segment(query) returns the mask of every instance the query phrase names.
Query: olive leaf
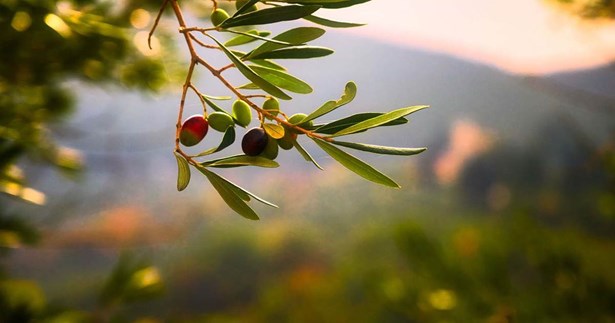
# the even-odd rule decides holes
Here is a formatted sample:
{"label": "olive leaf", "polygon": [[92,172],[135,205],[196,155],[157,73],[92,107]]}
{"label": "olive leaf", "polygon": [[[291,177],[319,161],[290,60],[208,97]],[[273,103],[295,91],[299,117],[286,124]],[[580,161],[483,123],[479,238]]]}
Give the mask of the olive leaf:
{"label": "olive leaf", "polygon": [[354,133],[376,127],[387,123],[399,118],[423,109],[427,108],[428,106],[423,105],[419,106],[415,106],[398,109],[373,118],[368,119],[364,121],[358,123],[339,131],[329,137],[335,137]]}
{"label": "olive leaf", "polygon": [[[333,134],[355,124],[384,114],[385,113],[369,112],[352,115],[344,118],[321,125],[316,125],[315,132],[323,134]],[[379,126],[394,126],[408,123],[408,119],[401,117],[386,123]]]}
{"label": "olive leaf", "polygon": [[198,170],[206,176],[214,188],[229,207],[242,216],[251,220],[259,220],[258,216],[253,209],[248,206],[246,202],[250,197],[245,193],[245,198],[239,193],[237,189],[230,185],[228,181],[224,179],[220,176],[210,171],[203,167],[198,167]]}
{"label": "olive leaf", "polygon": [[316,138],[312,138],[319,147],[343,166],[360,176],[370,181],[390,187],[397,188],[401,187],[394,181],[368,164],[321,139]]}
{"label": "olive leaf", "polygon": [[231,17],[225,20],[219,27],[224,29],[232,27],[267,24],[285,21],[296,20],[311,14],[322,7],[318,5],[286,5],[288,6],[283,6],[267,8]]}
{"label": "olive leaf", "polygon": [[299,143],[297,140],[293,140],[293,145],[297,150],[304,158],[305,160],[314,164],[318,169],[323,170],[324,170],[315,160]]}
{"label": "olive leaf", "polygon": [[264,79],[258,75],[244,63],[227,48],[223,45],[216,39],[214,37],[208,36],[213,40],[219,45],[222,50],[244,76],[263,90],[268,93],[281,99],[288,100],[292,98],[286,94],[277,87]]}
{"label": "olive leaf", "polygon": [[[230,115],[230,114],[214,102],[212,101],[215,100],[218,98],[227,98],[225,97],[214,97],[205,95],[201,95],[202,99],[215,111],[224,113],[228,115]],[[229,97],[228,97],[229,99],[231,98]]]}
{"label": "olive leaf", "polygon": [[236,155],[209,161],[203,162],[200,164],[205,167],[209,167],[228,168],[246,166],[254,166],[268,168],[275,168],[280,167],[278,163],[274,161],[264,157],[257,156]]}
{"label": "olive leaf", "polygon": [[264,129],[269,136],[275,139],[280,139],[284,137],[285,131],[284,127],[280,125],[276,124],[268,123],[266,123],[262,125]]}
{"label": "olive leaf", "polygon": [[[293,46],[293,44],[269,38],[264,37],[256,33],[245,32],[234,30],[227,29],[223,31],[237,34],[245,37],[252,38],[256,40],[260,40],[277,44],[287,46]],[[225,46],[229,46],[226,44],[225,42]]]}
{"label": "olive leaf", "polygon": [[190,181],[191,176],[190,169],[188,162],[183,156],[176,152],[174,152],[177,162],[178,167],[177,190],[180,191],[184,190],[188,185]]}
{"label": "olive leaf", "polygon": [[307,59],[312,58],[323,57],[332,54],[334,51],[328,48],[315,46],[298,46],[294,47],[289,47],[271,51],[264,52],[259,54],[249,56],[252,58],[259,59]]}
{"label": "olive leaf", "polygon": [[[320,37],[325,33],[324,29],[313,27],[299,27],[292,29],[288,30],[272,38],[273,39],[290,43],[294,45],[301,45],[308,42],[316,39]],[[279,49],[286,47],[287,46],[272,43],[268,42],[262,44],[244,57],[242,58],[251,60],[255,56],[267,52]]]}
{"label": "olive leaf", "polygon": [[368,144],[347,142],[337,141],[331,141],[332,144],[343,146],[350,148],[379,154],[392,155],[397,155],[406,156],[418,154],[423,152],[428,148],[408,148],[394,147],[374,145]]}
{"label": "olive leaf", "polygon": [[250,0],[238,9],[231,17],[232,18],[242,14],[248,10],[254,5],[260,1],[261,0]]}
{"label": "olive leaf", "polygon": [[219,146],[212,148],[202,152],[195,156],[196,157],[201,157],[209,155],[220,151],[226,148],[232,144],[235,140],[236,136],[234,127],[230,125],[226,130]]}
{"label": "olive leaf", "polygon": [[327,102],[304,118],[302,122],[306,122],[315,119],[328,113],[350,102],[355,98],[357,90],[356,84],[353,82],[348,82],[345,87],[343,95],[337,100],[332,100]]}
{"label": "olive leaf", "polygon": [[246,32],[245,33],[250,35],[240,34],[230,39],[223,44],[227,47],[237,46],[247,44],[257,40],[257,38],[251,36],[255,35],[257,36],[264,37],[268,36],[272,33],[268,31],[261,31],[254,29],[253,29]]}
{"label": "olive leaf", "polygon": [[287,3],[302,4],[319,5],[324,8],[331,9],[335,9],[348,7],[363,3],[370,1],[371,0],[275,0],[272,2],[280,2]]}
{"label": "olive leaf", "polygon": [[312,92],[313,90],[311,86],[305,82],[283,71],[278,70],[256,65],[248,65],[253,71],[266,80],[275,85],[283,89],[296,93],[303,94],[307,94]]}
{"label": "olive leaf", "polygon": [[341,22],[328,19],[317,16],[311,15],[309,15],[302,18],[304,19],[317,24],[333,28],[348,28],[364,26],[366,24],[359,23]]}

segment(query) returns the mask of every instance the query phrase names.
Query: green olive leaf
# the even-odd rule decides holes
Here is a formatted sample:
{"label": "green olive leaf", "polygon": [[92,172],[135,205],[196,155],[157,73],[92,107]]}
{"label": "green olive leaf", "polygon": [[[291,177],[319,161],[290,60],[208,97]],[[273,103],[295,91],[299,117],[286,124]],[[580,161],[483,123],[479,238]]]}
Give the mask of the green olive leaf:
{"label": "green olive leaf", "polygon": [[228,115],[230,115],[228,112],[223,109],[212,100],[216,100],[216,97],[212,97],[204,95],[201,95],[202,99],[215,111],[224,113]]}
{"label": "green olive leaf", "polygon": [[[325,33],[324,29],[313,27],[298,27],[284,32],[272,38],[274,39],[290,43],[294,45],[301,45],[316,39],[320,37]],[[251,59],[255,56],[263,53],[287,47],[282,45],[272,43],[268,43],[264,43],[245,56],[244,59]]]}
{"label": "green olive leaf", "polygon": [[176,152],[174,152],[177,162],[178,167],[177,190],[180,191],[184,190],[188,185],[190,181],[191,176],[190,169],[188,162],[183,156]]}
{"label": "green olive leaf", "polygon": [[406,156],[415,155],[424,152],[428,148],[406,148],[385,146],[357,143],[337,141],[331,141],[332,144],[343,146],[350,148],[373,153],[388,155],[395,155]]}
{"label": "green olive leaf", "polygon": [[313,90],[310,85],[303,81],[283,71],[278,70],[256,65],[248,65],[252,70],[260,76],[271,83],[283,89],[296,93],[303,94],[307,94],[312,92]]}
{"label": "green olive leaf", "polygon": [[269,36],[271,33],[268,31],[259,31],[254,29],[246,32],[248,35],[241,34],[230,39],[223,44],[227,47],[229,47],[243,45],[257,40],[257,38],[251,36],[255,35],[257,36],[264,37]]}
{"label": "green olive leaf", "polygon": [[329,48],[314,46],[297,46],[295,47],[288,47],[272,51],[270,51],[250,56],[250,58],[261,59],[307,59],[327,56],[335,52]]}
{"label": "green olive leaf", "polygon": [[265,67],[272,69],[283,71],[286,71],[286,68],[272,61],[263,59],[254,59],[249,61],[253,62],[252,63]]}
{"label": "green olive leaf", "polygon": [[250,0],[237,10],[231,17],[232,18],[242,14],[248,10],[254,5],[260,1],[262,0]]}
{"label": "green olive leaf", "polygon": [[276,22],[296,20],[311,14],[322,7],[318,5],[286,5],[288,6],[283,6],[267,8],[231,17],[225,20],[219,27],[223,29],[232,27],[256,25],[276,23]]}
{"label": "green olive leaf", "polygon": [[229,96],[212,96],[203,94],[202,96],[205,98],[212,100],[219,100],[221,101],[230,100],[233,98]]}
{"label": "green olive leaf", "polygon": [[267,158],[259,156],[236,155],[213,160],[200,163],[203,167],[208,167],[229,168],[245,166],[254,166],[268,168],[276,168],[280,165],[276,162]]}
{"label": "green olive leaf", "polygon": [[258,216],[253,209],[249,207],[242,196],[243,195],[249,200],[249,198],[246,194],[239,194],[238,190],[226,180],[220,176],[202,167],[198,167],[199,171],[205,175],[215,189],[230,208],[245,218],[252,220],[259,220]]}
{"label": "green olive leaf", "polygon": [[396,188],[400,188],[399,184],[398,184],[390,178],[359,159],[343,151],[322,139],[312,138],[319,147],[342,165],[358,175],[370,181],[386,186]]}
{"label": "green olive leaf", "polygon": [[269,136],[275,139],[280,139],[284,137],[285,131],[284,127],[280,125],[276,124],[268,123],[266,123],[262,125],[264,129]]}
{"label": "green olive leaf", "polygon": [[306,161],[313,163],[318,169],[323,170],[323,169],[307,151],[301,146],[297,140],[293,140],[293,145],[297,150],[303,157]]}
{"label": "green olive leaf", "polygon": [[220,151],[226,148],[232,144],[235,140],[236,136],[235,130],[233,126],[229,126],[226,130],[223,137],[221,142],[218,147],[215,147],[202,152],[199,154],[194,157],[201,157],[209,155]]}
{"label": "green olive leaf", "polygon": [[353,82],[348,82],[345,87],[344,92],[341,97],[337,100],[332,100],[327,102],[317,109],[308,115],[302,122],[306,122],[315,119],[328,113],[350,102],[355,98],[357,90],[356,84]]}
{"label": "green olive leaf", "polygon": [[219,45],[222,50],[226,55],[233,63],[237,68],[246,78],[266,92],[276,97],[284,100],[288,100],[293,99],[286,94],[281,90],[277,87],[264,79],[258,75],[244,63],[227,48],[223,45],[217,40],[211,36],[208,36],[213,40]]}
{"label": "green olive leaf", "polygon": [[[226,29],[224,31],[237,34],[245,37],[252,38],[256,40],[260,40],[277,44],[287,46],[293,46],[293,44],[261,36],[257,33],[244,32],[235,30]],[[225,42],[225,46],[229,46],[226,44]]]}
{"label": "green olive leaf", "polygon": [[423,105],[421,106],[415,106],[398,109],[373,118],[371,118],[353,125],[335,133],[329,137],[335,137],[354,133],[376,127],[382,125],[399,118],[423,109],[428,108],[428,106]]}
{"label": "green olive leaf", "polygon": [[302,18],[304,19],[317,24],[333,28],[350,28],[363,26],[366,24],[359,23],[341,22],[328,19],[312,15],[309,15]]}
{"label": "green olive leaf", "polygon": [[371,0],[274,0],[274,2],[292,3],[296,4],[311,5],[319,5],[324,8],[331,9],[335,9],[348,7],[363,3],[370,1]]}
{"label": "green olive leaf", "polygon": [[[385,113],[369,112],[352,115],[323,125],[317,125],[315,131],[315,132],[325,134],[333,134],[355,124],[384,114]],[[408,119],[401,117],[399,118],[384,124],[379,126],[392,126],[404,124],[408,123]]]}

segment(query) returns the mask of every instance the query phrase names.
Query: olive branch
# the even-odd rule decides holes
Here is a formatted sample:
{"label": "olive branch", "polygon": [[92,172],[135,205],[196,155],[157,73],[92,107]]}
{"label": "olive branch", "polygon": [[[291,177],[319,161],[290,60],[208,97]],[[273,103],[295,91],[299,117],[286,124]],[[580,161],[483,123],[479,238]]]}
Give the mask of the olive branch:
{"label": "olive branch", "polygon": [[[191,176],[191,166],[204,175],[232,210],[249,219],[257,220],[259,215],[247,204],[252,198],[271,207],[278,207],[215,173],[210,169],[249,166],[272,168],[280,166],[274,159],[278,156],[278,147],[287,150],[296,149],[303,158],[317,167],[323,169],[297,140],[300,134],[314,141],[318,147],[349,170],[370,181],[394,188],[400,187],[395,181],[371,166],[336,146],[385,155],[413,155],[423,152],[427,148],[401,148],[351,142],[339,141],[337,137],[363,132],[376,127],[401,125],[408,122],[405,116],[428,107],[423,105],[402,108],[385,113],[375,112],[359,113],[331,122],[316,125],[315,120],[353,101],[358,87],[352,82],[348,82],[340,98],[326,102],[309,114],[298,113],[288,117],[280,108],[280,100],[287,101],[293,99],[285,91],[301,94],[307,94],[313,92],[310,85],[289,73],[277,60],[284,59],[311,59],[333,54],[332,49],[307,44],[322,36],[326,30],[316,27],[295,27],[270,38],[270,32],[257,29],[244,30],[246,26],[254,26],[303,19],[319,25],[334,28],[358,27],[363,24],[335,21],[313,15],[319,8],[338,9],[363,3],[371,0],[229,0],[235,2],[236,11],[231,15],[219,7],[217,0],[212,0],[211,27],[187,26],[179,2],[175,0],[164,0],[149,34],[149,42],[166,8],[171,7],[190,54],[190,62],[181,94],[176,128],[174,153],[178,166],[177,190],[181,191],[188,186]],[[231,114],[219,105],[218,101],[231,100],[231,96],[211,96],[200,91],[191,80],[196,66],[202,66],[224,85],[235,98]],[[243,154],[203,161],[202,158],[221,151],[233,144],[236,138],[235,126],[247,127],[253,119],[252,110],[256,112],[259,126],[246,132],[242,140]],[[195,155],[187,154],[181,147],[196,145],[205,137],[209,128],[222,132],[223,137],[219,145]],[[223,52],[231,62],[218,68],[213,66],[196,51],[197,46]],[[203,108],[203,114],[184,119],[184,109],[186,98],[190,91],[199,98]],[[236,69],[250,82],[240,86],[233,85],[222,73],[232,68]],[[248,52],[241,52],[230,47],[258,44]],[[223,34],[235,35],[223,42],[217,38]],[[245,94],[250,90],[259,90],[260,94]],[[259,105],[256,100],[264,100]]]}

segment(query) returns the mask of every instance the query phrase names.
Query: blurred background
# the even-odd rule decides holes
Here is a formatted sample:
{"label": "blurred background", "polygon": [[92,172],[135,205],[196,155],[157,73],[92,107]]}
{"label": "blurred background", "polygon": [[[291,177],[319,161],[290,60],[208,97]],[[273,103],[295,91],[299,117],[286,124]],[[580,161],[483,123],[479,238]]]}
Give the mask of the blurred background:
{"label": "blurred background", "polygon": [[[306,147],[326,170],[317,170],[294,151],[281,151],[279,169],[226,169],[219,173],[280,206],[279,210],[257,207],[261,221],[248,221],[231,211],[205,179],[194,174],[188,190],[176,192],[176,162],[172,154],[177,108],[189,55],[175,32],[177,24],[170,15],[165,16],[149,50],[146,38],[158,8],[158,1],[32,1],[0,0],[0,300],[0,322],[446,322],[615,322],[615,5],[610,1],[376,0],[347,9],[323,11],[322,17],[368,24],[361,28],[329,30],[316,44],[336,49],[336,54],[316,60],[284,62],[290,71],[314,86],[315,92],[281,106],[286,113],[307,112],[338,96],[347,80],[356,81],[359,91],[354,103],[326,117],[333,120],[353,112],[384,111],[427,103],[432,108],[412,115],[408,124],[395,129],[381,128],[356,137],[358,141],[395,146],[428,147],[427,152],[407,158],[359,155],[400,182],[402,190],[391,190],[360,179],[306,141]],[[207,1],[181,2],[191,25],[206,24],[211,8]],[[229,95],[206,73],[197,73],[196,84],[210,95]],[[187,101],[188,116],[202,108],[194,96]],[[283,24],[269,28],[274,34],[297,24]],[[200,149],[218,144],[215,136],[208,137]],[[212,56],[213,65],[222,66],[226,61]],[[233,3],[220,1],[230,11]]]}

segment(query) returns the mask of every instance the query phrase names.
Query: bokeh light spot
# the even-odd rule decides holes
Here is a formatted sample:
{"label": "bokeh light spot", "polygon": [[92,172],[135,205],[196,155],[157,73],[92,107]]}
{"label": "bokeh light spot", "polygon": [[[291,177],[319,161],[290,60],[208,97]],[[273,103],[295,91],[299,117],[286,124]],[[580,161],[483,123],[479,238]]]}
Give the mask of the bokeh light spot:
{"label": "bokeh light spot", "polygon": [[149,12],[143,9],[140,8],[133,11],[132,12],[130,16],[130,22],[133,27],[139,29],[144,28],[148,26],[151,19],[151,16]]}
{"label": "bokeh light spot", "polygon": [[11,25],[16,31],[21,32],[25,31],[26,30],[30,27],[32,21],[30,15],[26,12],[22,11],[18,11],[14,16]]}

